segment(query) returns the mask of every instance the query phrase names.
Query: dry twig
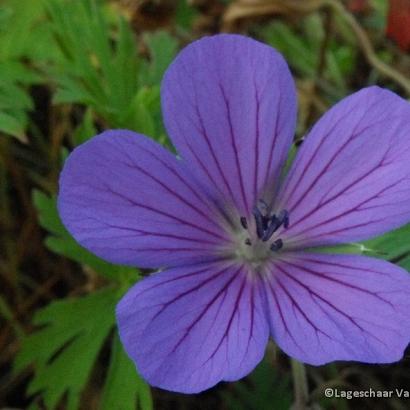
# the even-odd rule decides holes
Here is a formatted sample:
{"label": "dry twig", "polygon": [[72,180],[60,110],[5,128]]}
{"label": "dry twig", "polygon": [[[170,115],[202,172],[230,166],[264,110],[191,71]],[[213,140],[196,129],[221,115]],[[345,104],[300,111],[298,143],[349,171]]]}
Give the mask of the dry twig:
{"label": "dry twig", "polygon": [[238,24],[239,20],[246,18],[258,17],[279,14],[302,16],[324,8],[329,8],[339,15],[349,26],[357,38],[358,44],[369,64],[383,76],[393,81],[397,84],[410,96],[410,80],[400,72],[379,59],[370,40],[366,32],[357,21],[353,15],[347,10],[339,0],[244,0],[238,0],[230,5],[225,12],[223,19],[223,30],[228,32],[233,31]]}

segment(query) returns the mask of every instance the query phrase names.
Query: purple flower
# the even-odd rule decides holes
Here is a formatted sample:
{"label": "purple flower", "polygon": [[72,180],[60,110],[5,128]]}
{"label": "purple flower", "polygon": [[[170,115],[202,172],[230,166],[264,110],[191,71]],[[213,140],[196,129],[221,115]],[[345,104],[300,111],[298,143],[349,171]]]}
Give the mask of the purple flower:
{"label": "purple flower", "polygon": [[410,220],[410,105],[392,92],[376,87],[366,88],[344,99],[325,114],[309,133],[285,178],[283,169],[294,134],[296,113],[295,87],[285,61],[275,50],[251,39],[236,35],[219,35],[198,40],[183,50],[168,69],[162,84],[162,106],[166,128],[180,156],[176,156],[145,136],[122,130],[106,131],[73,151],[65,165],[60,181],[59,210],[66,227],[84,247],[110,262],[162,270],[132,287],[117,306],[117,317],[122,343],[143,377],[152,385],[175,391],[190,393],[202,391],[222,380],[234,381],[248,374],[263,357],[269,336],[289,355],[303,362],[318,365],[337,360],[353,360],[371,363],[386,363],[399,360],[410,339],[410,280],[406,271],[388,262],[363,256],[314,252],[312,248],[363,240],[396,228]]}

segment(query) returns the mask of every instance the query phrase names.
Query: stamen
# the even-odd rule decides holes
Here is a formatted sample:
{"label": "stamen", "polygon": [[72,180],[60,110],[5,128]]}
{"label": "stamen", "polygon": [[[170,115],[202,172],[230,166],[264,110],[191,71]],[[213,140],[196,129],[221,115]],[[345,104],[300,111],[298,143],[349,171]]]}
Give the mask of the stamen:
{"label": "stamen", "polygon": [[258,202],[257,208],[258,206],[258,208],[261,212],[263,216],[267,216],[269,212],[268,211],[268,206],[266,202],[262,199],[259,199]]}
{"label": "stamen", "polygon": [[268,228],[270,220],[270,217],[266,216],[262,216],[263,229],[265,232],[267,228]]}
{"label": "stamen", "polygon": [[[258,200],[258,204],[254,207],[252,212],[255,218],[256,228],[258,238],[265,242],[271,239],[272,236],[282,225],[286,230],[289,226],[289,212],[285,209],[281,210],[277,216],[275,214],[271,214],[268,206],[262,199]],[[277,250],[283,248],[283,241],[279,239],[271,245],[271,250]]]}
{"label": "stamen", "polygon": [[280,221],[281,226],[283,223],[283,225],[286,230],[289,226],[289,214],[287,210],[284,209],[280,211],[278,218],[281,222]]}
{"label": "stamen", "polygon": [[283,241],[281,239],[277,239],[276,241],[271,244],[270,248],[272,251],[276,251],[280,250],[283,246]]}
{"label": "stamen", "polygon": [[266,229],[262,238],[262,241],[266,242],[266,241],[270,239],[274,232],[280,227],[281,223],[279,219],[274,215],[273,215],[271,219],[271,222],[267,229]]}
{"label": "stamen", "polygon": [[263,216],[260,211],[259,208],[255,207],[254,207],[252,212],[255,218],[257,234],[258,238],[262,238],[264,231],[264,229]]}
{"label": "stamen", "polygon": [[[286,229],[289,227],[289,212],[285,209],[283,209],[276,215],[272,213],[269,206],[263,200],[259,200],[252,210],[253,217],[255,218],[255,222],[257,238],[263,242],[269,241],[277,230],[282,227]],[[278,238],[268,245],[270,250],[276,252],[284,247],[282,239]],[[249,228],[247,217],[240,217],[240,223],[244,230],[248,230]],[[244,240],[244,244],[248,246],[253,246],[253,243],[249,237]],[[259,245],[256,244],[255,252],[262,248],[258,248]]]}
{"label": "stamen", "polygon": [[240,220],[240,222],[242,226],[245,230],[248,228],[247,220],[246,217],[241,217]]}

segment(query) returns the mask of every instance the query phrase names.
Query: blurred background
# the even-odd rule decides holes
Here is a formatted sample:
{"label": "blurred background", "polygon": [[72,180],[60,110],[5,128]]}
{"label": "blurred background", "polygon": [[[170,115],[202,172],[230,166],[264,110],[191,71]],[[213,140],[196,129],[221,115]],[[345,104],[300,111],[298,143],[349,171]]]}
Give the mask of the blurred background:
{"label": "blurred background", "polygon": [[[109,128],[126,128],[146,134],[165,145],[170,146],[162,124],[159,97],[159,86],[164,71],[180,48],[200,36],[221,32],[235,32],[249,35],[277,48],[285,55],[297,83],[299,98],[299,113],[295,147],[302,143],[304,134],[328,107],[355,90],[374,83],[384,86],[406,98],[410,98],[410,0],[189,0],[0,0],[0,409],[66,409],[70,410],[195,409],[257,410],[289,409],[294,401],[292,376],[289,359],[271,344],[261,365],[247,378],[235,383],[223,383],[199,395],[183,395],[150,388],[136,373],[134,367],[122,350],[115,330],[114,307],[128,287],[148,272],[106,263],[81,248],[64,229],[56,211],[57,180],[64,160],[72,149],[102,130]],[[355,363],[337,363],[319,367],[307,367],[309,390],[308,406],[313,409],[409,409],[409,399],[327,399],[323,393],[326,386],[350,390],[410,388],[410,359],[408,353],[399,364],[374,366]],[[364,245],[363,251],[393,261],[410,270],[410,225]]]}

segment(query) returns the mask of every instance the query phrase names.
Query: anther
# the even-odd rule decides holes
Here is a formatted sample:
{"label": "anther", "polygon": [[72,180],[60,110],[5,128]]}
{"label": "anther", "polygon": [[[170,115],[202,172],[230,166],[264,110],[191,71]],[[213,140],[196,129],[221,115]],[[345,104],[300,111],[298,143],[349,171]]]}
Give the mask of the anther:
{"label": "anther", "polygon": [[257,234],[258,238],[262,238],[264,231],[263,215],[261,214],[260,210],[256,207],[254,207],[252,212],[255,218]]}
{"label": "anther", "polygon": [[289,226],[289,215],[288,211],[284,209],[285,210],[281,210],[278,216],[278,218],[280,221],[280,225],[283,225],[286,230]]}
{"label": "anther", "polygon": [[270,225],[268,227],[265,231],[263,236],[262,239],[264,242],[270,239],[274,232],[281,226],[280,219],[278,219],[274,214],[271,219]]}
{"label": "anther", "polygon": [[246,217],[241,217],[240,220],[241,226],[246,230],[248,227],[247,221]]}
{"label": "anther", "polygon": [[265,232],[267,228],[268,228],[270,220],[271,220],[271,218],[267,216],[262,216],[262,221],[263,229]]}
{"label": "anther", "polygon": [[262,216],[262,222],[263,230],[265,231],[267,228],[269,224],[270,218],[269,213],[269,209],[267,204],[263,199],[259,199],[258,202],[257,208]]}
{"label": "anther", "polygon": [[268,206],[266,202],[262,199],[260,199],[259,198],[257,207],[261,210],[262,215],[267,216],[269,212],[268,211]]}
{"label": "anther", "polygon": [[277,239],[276,241],[271,244],[270,248],[272,251],[276,251],[280,250],[283,246],[283,241],[281,239]]}

